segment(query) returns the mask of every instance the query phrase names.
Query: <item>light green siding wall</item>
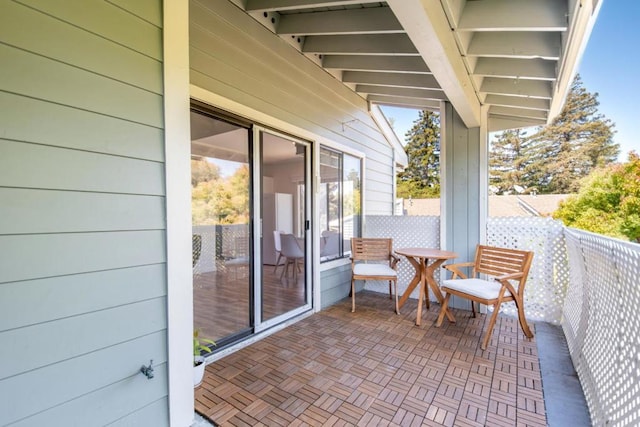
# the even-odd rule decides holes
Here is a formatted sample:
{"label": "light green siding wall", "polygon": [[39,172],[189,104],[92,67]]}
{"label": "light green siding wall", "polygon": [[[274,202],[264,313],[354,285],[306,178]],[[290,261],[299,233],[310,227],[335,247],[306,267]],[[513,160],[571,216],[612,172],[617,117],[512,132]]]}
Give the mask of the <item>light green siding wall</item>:
{"label": "light green siding wall", "polygon": [[[22,0],[0,2],[0,213],[0,425],[14,426],[168,425],[165,212],[161,0],[95,0]],[[148,381],[137,370],[153,358],[156,376]]]}
{"label": "light green siding wall", "polygon": [[190,0],[190,53],[191,83],[209,91],[335,142],[357,149],[365,154],[367,159],[365,174],[367,180],[365,195],[367,214],[391,214],[393,207],[392,193],[393,173],[392,149],[369,114],[366,101],[244,12],[228,0]]}
{"label": "light green siding wall", "polygon": [[[322,285],[321,294],[321,308],[323,309],[347,297],[350,291],[351,281],[351,264],[346,264],[339,267],[327,270],[321,272],[321,281]],[[356,284],[356,291],[360,291],[364,286],[364,282],[359,280]]]}
{"label": "light green siding wall", "polygon": [[[228,0],[190,0],[190,80],[194,85],[322,137],[364,153],[366,157],[364,176],[366,180],[364,195],[366,214],[390,215],[393,211],[393,151],[368,112],[368,103],[295,49],[245,13]],[[334,272],[326,271],[321,274],[322,306],[327,306],[344,297],[345,283],[349,283],[350,277],[342,268]]]}

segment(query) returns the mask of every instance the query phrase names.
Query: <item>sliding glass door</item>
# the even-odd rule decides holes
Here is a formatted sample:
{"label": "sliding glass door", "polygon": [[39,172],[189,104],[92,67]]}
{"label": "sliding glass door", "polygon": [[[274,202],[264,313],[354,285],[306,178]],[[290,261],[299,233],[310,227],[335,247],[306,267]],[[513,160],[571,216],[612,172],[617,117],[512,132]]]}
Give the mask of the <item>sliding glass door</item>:
{"label": "sliding glass door", "polygon": [[252,246],[250,195],[251,185],[251,132],[247,127],[211,116],[202,111],[191,111],[191,179],[193,235],[194,327],[201,329],[201,335],[214,340],[221,344],[249,334],[253,326],[251,250]]}
{"label": "sliding glass door", "polygon": [[200,329],[202,337],[216,340],[219,349],[311,308],[310,199],[308,184],[310,177],[310,144],[277,132],[267,131],[251,123],[214,114],[204,106],[194,105],[191,114],[191,172],[192,246],[194,297],[194,328]]}
{"label": "sliding glass door", "polygon": [[310,279],[309,270],[310,252],[309,191],[307,191],[310,172],[310,146],[306,142],[270,131],[258,130],[261,156],[260,168],[261,172],[261,236],[262,259],[259,315],[265,326],[270,326],[274,321],[287,315],[310,307]]}

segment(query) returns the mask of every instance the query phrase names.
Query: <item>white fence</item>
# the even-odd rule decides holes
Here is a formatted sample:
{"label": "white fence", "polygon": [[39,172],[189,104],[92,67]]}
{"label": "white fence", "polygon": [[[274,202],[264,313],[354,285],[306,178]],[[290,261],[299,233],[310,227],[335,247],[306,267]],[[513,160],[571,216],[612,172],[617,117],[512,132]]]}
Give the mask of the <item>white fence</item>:
{"label": "white fence", "polygon": [[[490,218],[487,228],[487,244],[516,249],[530,250],[535,252],[534,259],[525,290],[525,307],[527,318],[531,320],[544,321],[556,324],[560,323],[564,298],[568,282],[568,266],[562,224],[548,218],[515,217],[511,218]],[[395,248],[406,247],[427,247],[440,248],[440,219],[436,216],[366,216],[365,221],[365,237],[393,237]],[[413,267],[407,262],[401,262],[398,269],[399,281],[399,293],[403,293],[414,274]],[[367,289],[379,292],[388,292],[388,284],[381,282],[371,281],[366,284]],[[514,303],[503,304],[501,310],[508,314],[517,315]],[[454,262],[464,262],[470,260],[457,258]],[[410,296],[417,298],[418,289]],[[434,278],[439,281],[439,271]]]}
{"label": "white fence", "polygon": [[640,245],[609,238],[599,235],[572,229],[565,229],[570,264],[570,283],[565,302],[563,327],[573,362],[580,379],[590,411],[593,424],[600,426],[635,426],[640,425],[640,314]]}

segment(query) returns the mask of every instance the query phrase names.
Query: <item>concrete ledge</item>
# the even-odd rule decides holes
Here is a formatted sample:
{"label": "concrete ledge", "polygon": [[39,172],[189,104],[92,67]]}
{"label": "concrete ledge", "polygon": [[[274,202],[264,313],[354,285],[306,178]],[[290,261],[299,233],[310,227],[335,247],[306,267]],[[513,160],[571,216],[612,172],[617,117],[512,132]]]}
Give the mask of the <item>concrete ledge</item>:
{"label": "concrete ledge", "polygon": [[541,322],[535,324],[537,346],[541,372],[543,391],[548,425],[552,427],[557,426],[592,426],[587,405],[580,382],[571,360],[565,338],[561,327]]}

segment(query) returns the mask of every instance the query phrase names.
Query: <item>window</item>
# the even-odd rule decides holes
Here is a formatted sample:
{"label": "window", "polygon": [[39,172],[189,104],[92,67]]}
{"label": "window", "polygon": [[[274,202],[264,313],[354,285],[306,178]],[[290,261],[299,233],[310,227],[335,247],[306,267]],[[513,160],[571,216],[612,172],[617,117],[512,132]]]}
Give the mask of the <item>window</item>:
{"label": "window", "polygon": [[343,257],[350,253],[350,238],[361,236],[361,159],[344,153],[321,147],[320,152],[320,176],[321,180],[319,206],[320,230],[321,234],[320,247],[320,253],[321,261],[327,261]]}

